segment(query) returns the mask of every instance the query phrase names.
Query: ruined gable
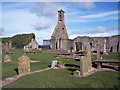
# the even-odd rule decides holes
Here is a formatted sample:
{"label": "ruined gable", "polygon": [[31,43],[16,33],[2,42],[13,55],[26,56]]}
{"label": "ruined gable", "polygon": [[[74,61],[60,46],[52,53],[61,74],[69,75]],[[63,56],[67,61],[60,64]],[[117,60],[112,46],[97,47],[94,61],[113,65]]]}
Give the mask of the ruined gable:
{"label": "ruined gable", "polygon": [[51,37],[51,39],[61,39],[59,38],[64,39],[69,39],[66,28],[64,22],[64,14],[65,12],[61,9],[62,10],[58,11],[58,24],[57,24]]}

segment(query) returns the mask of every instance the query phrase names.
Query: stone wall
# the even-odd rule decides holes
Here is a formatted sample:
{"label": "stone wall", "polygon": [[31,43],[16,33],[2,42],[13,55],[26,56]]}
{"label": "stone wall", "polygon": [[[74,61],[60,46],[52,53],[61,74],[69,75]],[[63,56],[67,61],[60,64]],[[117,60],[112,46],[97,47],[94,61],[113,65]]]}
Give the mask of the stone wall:
{"label": "stone wall", "polygon": [[31,40],[28,45],[25,46],[27,47],[31,47],[33,49],[38,49],[38,44],[36,40],[35,39],[31,39]]}
{"label": "stone wall", "polygon": [[100,51],[103,52],[120,52],[120,43],[119,45],[120,41],[120,35],[114,35],[116,36],[106,37],[88,37],[84,36],[82,37],[78,36],[78,37],[73,39],[74,41],[74,50],[76,50],[76,42],[81,42],[82,44],[82,50],[86,50],[85,49],[88,41],[90,43],[92,50],[92,51],[96,51],[97,49],[97,41],[101,42],[100,43]]}

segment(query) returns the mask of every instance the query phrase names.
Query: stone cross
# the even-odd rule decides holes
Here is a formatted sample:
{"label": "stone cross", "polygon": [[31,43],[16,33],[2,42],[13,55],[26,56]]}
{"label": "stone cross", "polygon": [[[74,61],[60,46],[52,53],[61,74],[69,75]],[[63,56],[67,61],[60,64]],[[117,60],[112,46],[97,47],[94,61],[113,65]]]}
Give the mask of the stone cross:
{"label": "stone cross", "polygon": [[18,73],[19,75],[24,74],[29,74],[30,72],[30,58],[24,55],[18,58]]}

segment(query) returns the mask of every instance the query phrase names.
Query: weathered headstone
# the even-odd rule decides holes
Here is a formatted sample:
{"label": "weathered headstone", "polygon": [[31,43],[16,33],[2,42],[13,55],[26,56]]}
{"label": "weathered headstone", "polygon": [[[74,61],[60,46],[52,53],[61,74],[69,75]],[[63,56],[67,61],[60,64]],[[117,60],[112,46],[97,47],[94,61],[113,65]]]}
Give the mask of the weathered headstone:
{"label": "weathered headstone", "polygon": [[80,75],[83,76],[85,76],[83,75],[93,69],[92,67],[91,56],[91,48],[89,43],[86,49],[86,54],[82,56],[81,55],[80,62]]}
{"label": "weathered headstone", "polygon": [[19,76],[21,74],[29,74],[30,72],[30,58],[26,56],[22,55],[24,56],[19,57],[18,60],[18,72]]}
{"label": "weathered headstone", "polygon": [[7,54],[4,58],[4,62],[11,62],[11,57],[8,55]]}
{"label": "weathered headstone", "polygon": [[97,45],[97,60],[100,60],[100,42],[98,40]]}
{"label": "weathered headstone", "polygon": [[73,74],[75,77],[79,77],[80,75],[80,71],[79,70],[75,70]]}
{"label": "weathered headstone", "polygon": [[87,59],[86,57],[88,66],[88,71],[92,69],[92,65],[91,56],[92,55],[91,52],[91,47],[89,43],[88,44],[88,45],[86,49],[87,55]]}
{"label": "weathered headstone", "polygon": [[53,60],[51,66],[51,68],[56,68],[57,64],[57,60]]}
{"label": "weathered headstone", "polygon": [[88,72],[88,68],[87,70],[88,66],[87,68],[87,61],[86,63],[87,59],[86,61],[86,56],[81,56],[80,63],[80,73],[82,77],[84,74],[84,73]]}

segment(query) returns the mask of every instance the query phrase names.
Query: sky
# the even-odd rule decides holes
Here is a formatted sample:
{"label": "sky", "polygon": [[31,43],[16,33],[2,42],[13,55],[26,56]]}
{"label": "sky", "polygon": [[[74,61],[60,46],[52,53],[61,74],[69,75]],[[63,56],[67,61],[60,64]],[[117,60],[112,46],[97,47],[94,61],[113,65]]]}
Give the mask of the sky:
{"label": "sky", "polygon": [[13,36],[17,34],[24,34],[35,33],[37,42],[41,45],[43,44],[43,39],[50,39],[56,25],[57,25],[58,15],[58,10],[63,9],[65,12],[64,16],[65,18],[65,25],[70,39],[73,39],[78,36],[82,36],[99,37],[110,36],[119,34],[118,33],[118,2],[2,2],[2,12],[2,26],[0,26],[0,33],[2,36],[3,37],[9,37]]}

